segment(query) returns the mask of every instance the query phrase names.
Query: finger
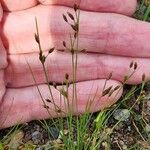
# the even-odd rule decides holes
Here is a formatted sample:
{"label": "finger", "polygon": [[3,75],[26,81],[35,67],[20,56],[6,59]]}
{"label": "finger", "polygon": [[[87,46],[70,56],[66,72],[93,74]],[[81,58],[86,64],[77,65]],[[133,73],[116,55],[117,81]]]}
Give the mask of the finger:
{"label": "finger", "polygon": [[[104,53],[115,55],[119,55],[137,57],[150,57],[150,46],[149,42],[150,36],[150,32],[149,23],[144,22],[140,21],[120,15],[99,13],[85,12],[81,11],[80,31],[79,48],[88,50],[86,51]],[[1,30],[1,34],[3,38],[3,42],[8,50],[10,54],[35,52],[39,51],[38,46],[34,38],[34,33],[36,32],[35,21],[35,16],[37,16],[38,21],[41,40],[42,48],[43,50],[47,50],[52,47],[56,47],[58,49],[64,49],[64,48],[61,42],[65,40],[68,45],[69,41],[69,33],[73,30],[66,24],[62,18],[62,14],[72,10],[67,8],[56,6],[38,6],[27,11],[23,11],[14,13],[5,13],[3,23]]]}
{"label": "finger", "polygon": [[74,3],[79,4],[81,9],[86,10],[95,11],[110,12],[114,12],[123,14],[128,15],[132,15],[135,11],[137,3],[137,0],[106,0],[76,0],[77,1],[71,0],[66,0],[68,1],[64,0],[40,0],[38,1],[42,3],[41,4],[49,5],[47,4],[62,5],[72,7],[73,7]]}
{"label": "finger", "polygon": [[6,51],[1,40],[1,37],[0,39],[0,69],[2,69],[6,67],[7,65]]}
{"label": "finger", "polygon": [[[78,58],[77,81],[81,81],[97,79],[107,78],[112,71],[113,74],[112,79],[114,79],[123,82],[125,74],[126,75],[130,76],[130,75],[134,70],[133,68],[129,68],[130,64],[132,61],[137,62],[138,66],[133,76],[131,76],[130,80],[127,81],[128,84],[137,84],[142,82],[142,76],[144,72],[148,80],[150,80],[150,68],[149,70],[150,63],[150,59],[142,58],[138,58],[124,57],[108,55],[96,54],[90,54],[86,53],[88,54],[78,54]],[[46,82],[45,75],[42,65],[39,59],[39,54],[33,53],[34,54],[14,55],[9,55],[9,65],[6,70],[7,86],[10,87],[22,87],[32,85],[36,84],[34,83],[33,76],[36,80],[37,84],[45,83]],[[72,81],[72,60],[71,55],[70,53],[58,52],[57,51],[50,54],[45,63],[45,65],[49,79],[49,83],[50,82],[62,83],[64,80],[66,72],[69,76],[70,81]]]}
{"label": "finger", "polygon": [[4,74],[4,70],[0,70],[0,107],[1,105],[3,96],[4,96],[6,90],[5,86],[6,84],[5,83]]}
{"label": "finger", "polygon": [[[7,93],[5,96],[0,110],[1,114],[0,120],[1,124],[1,128],[5,128],[16,124],[17,123],[22,123],[27,122],[33,120],[45,119],[51,117],[49,116],[54,117],[65,116],[67,115],[68,109],[66,101],[62,101],[65,99],[60,100],[60,94],[57,90],[52,87],[52,92],[54,97],[55,105],[56,106],[60,109],[62,113],[56,113],[53,103],[46,103],[49,108],[49,110],[50,114],[48,114],[46,110],[43,106],[44,105],[38,92],[36,87],[31,87],[16,89],[7,89]],[[77,95],[78,99],[77,104],[78,104],[77,108],[75,103],[74,106],[74,114],[79,114],[83,113],[89,110],[85,110],[88,105],[90,112],[95,112],[101,109],[108,107],[117,101],[120,97],[122,93],[122,89],[119,90],[113,93],[113,95],[109,97],[107,96],[102,97],[102,88],[103,90],[105,80],[96,80],[94,81],[89,81],[78,83],[77,84]],[[39,88],[43,96],[44,100],[50,97],[47,86],[45,85],[40,85]],[[121,83],[111,80],[107,84],[106,88],[110,87],[111,86],[115,87],[122,84],[119,84]],[[69,89],[69,97],[68,101],[70,106],[69,108],[72,109],[72,102],[71,104],[72,99],[71,95],[72,91],[72,86],[70,86]],[[90,107],[88,104],[91,103]]]}
{"label": "finger", "polygon": [[[80,3],[80,0],[77,0],[76,3],[80,4],[81,9],[93,11],[113,12],[120,13],[127,15],[132,15],[134,12],[136,8],[137,2],[136,0],[127,0],[121,1],[123,0],[116,0],[112,1],[110,0],[104,1],[106,0],[95,0],[94,2],[91,0],[85,1],[87,0],[82,0]],[[37,5],[37,0],[29,0],[23,1],[17,0],[13,0],[13,3],[12,0],[3,0],[1,1],[3,6],[4,10],[9,11],[23,10],[24,9],[30,8]],[[66,0],[39,0],[40,3],[48,5],[47,4],[63,5],[65,6],[74,7],[71,5],[73,5],[75,1],[73,0],[64,1]]]}
{"label": "finger", "polygon": [[23,10],[29,8],[30,8],[37,5],[37,0],[22,0],[24,1],[16,0],[1,0],[2,5],[4,10],[7,11],[12,11]]}
{"label": "finger", "polygon": [[[6,90],[5,85],[4,70],[3,70],[7,65],[6,53],[5,49],[1,40],[1,36],[0,38],[0,104],[1,106],[2,99],[4,95]],[[3,11],[0,3],[0,22],[1,24],[1,20],[3,15]]]}
{"label": "finger", "polygon": [[[6,55],[6,51],[1,40],[1,36],[0,39],[0,69],[2,69],[6,67],[7,65]],[[1,20],[3,15],[3,11],[0,3],[0,22],[1,24]]]}

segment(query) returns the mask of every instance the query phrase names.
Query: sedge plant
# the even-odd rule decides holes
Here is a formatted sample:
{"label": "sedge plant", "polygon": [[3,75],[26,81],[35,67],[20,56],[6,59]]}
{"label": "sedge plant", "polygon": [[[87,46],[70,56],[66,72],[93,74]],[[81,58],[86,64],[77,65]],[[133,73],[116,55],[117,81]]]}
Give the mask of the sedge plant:
{"label": "sedge plant", "polygon": [[[72,80],[67,72],[65,75],[64,80],[61,89],[57,87],[57,83],[53,83],[54,88],[58,90],[60,94],[60,101],[64,101],[66,106],[65,105],[66,111],[62,111],[60,107],[55,104],[55,100],[49,82],[48,76],[45,65],[46,58],[55,50],[55,48],[51,48],[46,56],[43,53],[41,46],[39,33],[38,28],[38,22],[36,19],[36,28],[37,32],[35,35],[35,39],[39,47],[39,59],[41,62],[45,76],[46,82],[49,90],[50,96],[50,100],[45,101],[42,97],[42,93],[40,94],[42,99],[44,108],[49,112],[49,107],[46,102],[50,103],[54,106],[54,110],[57,114],[60,113],[64,113],[65,117],[67,115],[69,116],[64,119],[63,117],[56,119],[59,124],[52,120],[52,124],[60,131],[60,137],[62,141],[61,146],[63,142],[64,149],[68,150],[72,149],[73,150],[80,150],[84,149],[87,150],[92,149],[90,150],[95,150],[99,149],[101,144],[113,131],[114,126],[111,130],[107,131],[103,138],[101,134],[105,128],[108,118],[114,113],[111,108],[103,110],[99,113],[93,122],[93,131],[89,136],[89,127],[93,118],[93,113],[90,113],[90,108],[95,100],[95,96],[88,98],[87,106],[84,114],[79,116],[74,116],[73,113],[76,108],[78,113],[78,101],[77,88],[76,81],[77,83],[78,60],[78,54],[86,51],[86,49],[79,49],[79,43],[80,21],[80,9],[78,4],[74,4],[73,8],[74,10],[74,14],[68,12],[62,15],[64,20],[72,30],[73,33],[69,33],[70,44],[67,44],[66,41],[62,41],[65,50],[71,54],[72,68]],[[106,88],[107,82],[112,78],[112,73],[110,73],[105,82],[103,89],[102,94],[100,98],[107,95],[109,98],[114,92],[118,91],[114,97],[115,99],[119,92],[124,86],[128,80],[132,77],[139,65],[135,62],[131,62],[129,68],[129,73],[124,76],[124,80],[122,86],[118,86],[113,88],[113,86]],[[69,93],[69,87],[72,83],[72,93]],[[68,131],[67,134],[63,131],[67,128]],[[67,121],[67,126],[63,123]],[[48,127],[47,123],[43,123],[47,127]],[[69,95],[71,95],[71,99],[70,99]],[[66,115],[65,112],[69,112]],[[38,89],[39,93],[41,91]],[[119,123],[119,122],[115,124],[117,125]],[[71,100],[71,104],[70,103]]]}

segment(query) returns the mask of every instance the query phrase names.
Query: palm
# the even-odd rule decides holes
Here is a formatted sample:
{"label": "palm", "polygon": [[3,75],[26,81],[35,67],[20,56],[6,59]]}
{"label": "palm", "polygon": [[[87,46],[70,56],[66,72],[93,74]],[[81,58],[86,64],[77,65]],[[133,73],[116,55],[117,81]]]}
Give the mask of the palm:
{"label": "palm", "polygon": [[[77,85],[79,98],[79,113],[84,111],[89,94],[92,96],[96,95],[96,100],[100,101],[99,104],[96,108],[92,108],[91,111],[97,111],[114,103],[121,96],[121,91],[115,99],[112,97],[104,97],[99,100],[100,94],[103,88],[105,80],[112,71],[113,73],[112,79],[108,82],[107,86],[113,85],[114,86],[120,85],[120,83],[123,79],[124,75],[128,72],[131,61],[136,61],[138,64],[138,69],[132,78],[127,82],[130,84],[135,84],[140,83],[142,74],[145,73],[148,80],[150,71],[148,69],[150,53],[149,52],[150,45],[148,40],[149,40],[150,31],[148,23],[141,22],[122,15],[109,13],[98,13],[101,12],[113,12],[127,15],[131,15],[135,11],[136,0],[127,1],[124,6],[122,0],[110,1],[101,0],[102,2],[98,0],[91,4],[91,0],[87,0],[85,4],[83,0],[80,8],[86,11],[81,11],[80,34],[80,48],[86,48],[88,52],[79,54],[78,63]],[[33,81],[33,77],[29,68],[29,64],[32,69],[35,78],[43,94],[46,99],[49,95],[47,87],[45,84],[45,78],[42,66],[38,58],[38,46],[34,39],[35,28],[35,24],[34,20],[36,15],[38,21],[42,47],[45,52],[52,47],[56,47],[58,51],[64,49],[62,45],[62,41],[70,42],[68,36],[71,31],[69,27],[65,23],[62,18],[62,14],[68,11],[72,13],[72,9],[64,6],[71,6],[73,2],[72,0],[64,1],[55,0],[51,1],[48,0],[43,3],[47,5],[37,5],[36,0],[28,0],[18,5],[20,1],[16,0],[12,3],[11,0],[3,0],[2,3],[5,10],[2,21],[1,36],[4,45],[7,51],[8,55],[7,54],[9,64],[5,71],[5,77],[7,85],[6,92],[1,105],[2,122],[7,117],[2,127],[10,126],[18,121],[23,122],[35,119],[41,119],[49,117],[46,111],[42,106],[42,102],[39,94]],[[54,51],[48,58],[46,62],[46,66],[50,82],[54,82],[61,83],[63,80],[66,73],[68,73],[72,79],[71,56],[68,52]],[[53,91],[56,103],[59,105],[59,94],[54,88]],[[22,11],[6,12],[8,9],[12,11],[22,9]],[[56,117],[56,113],[52,112],[53,116]],[[6,66],[3,62],[2,69]],[[1,83],[0,85],[4,87],[4,83]],[[97,86],[98,88],[98,95],[96,92]],[[88,87],[93,87],[92,90]],[[3,49],[2,53],[5,55]],[[56,4],[55,6],[50,4]],[[90,12],[86,10],[94,11]]]}

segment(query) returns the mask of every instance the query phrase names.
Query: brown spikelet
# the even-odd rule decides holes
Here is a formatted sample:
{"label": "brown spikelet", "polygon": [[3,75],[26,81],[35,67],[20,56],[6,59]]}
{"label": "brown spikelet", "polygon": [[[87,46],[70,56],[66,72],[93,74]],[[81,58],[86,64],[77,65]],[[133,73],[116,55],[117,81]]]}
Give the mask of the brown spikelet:
{"label": "brown spikelet", "polygon": [[75,20],[73,15],[69,12],[67,12],[68,16],[73,20]]}
{"label": "brown spikelet", "polygon": [[74,38],[76,39],[78,34],[77,33],[76,31],[74,34]]}
{"label": "brown spikelet", "polygon": [[68,80],[69,78],[69,74],[67,72],[65,75],[65,79]]}
{"label": "brown spikelet", "polygon": [[146,77],[145,72],[142,76],[142,81],[144,82]]}
{"label": "brown spikelet", "polygon": [[35,33],[34,36],[35,40],[39,45],[39,36]]}
{"label": "brown spikelet", "polygon": [[55,110],[57,113],[61,113],[63,111],[59,108],[58,108]]}
{"label": "brown spikelet", "polygon": [[39,55],[39,58],[42,64],[44,64],[45,63],[46,57],[43,55]]}
{"label": "brown spikelet", "polygon": [[50,99],[46,99],[46,102],[51,103],[51,100]]}
{"label": "brown spikelet", "polygon": [[113,86],[110,86],[110,87],[103,91],[102,96],[104,96],[108,94],[109,93]]}
{"label": "brown spikelet", "polygon": [[49,109],[49,106],[45,105],[42,106],[46,109]]}
{"label": "brown spikelet", "polygon": [[68,23],[68,21],[67,17],[63,14],[63,17],[64,21]]}
{"label": "brown spikelet", "polygon": [[82,49],[81,51],[82,53],[86,52],[86,49]]}
{"label": "brown spikelet", "polygon": [[79,29],[78,24],[74,25],[71,25],[72,29],[77,32]]}
{"label": "brown spikelet", "polygon": [[79,9],[79,5],[75,4],[74,5],[73,7],[75,12]]}
{"label": "brown spikelet", "polygon": [[132,68],[134,64],[133,60],[130,64],[130,68]]}
{"label": "brown spikelet", "polygon": [[114,92],[114,90],[111,90],[108,95],[108,97],[112,96],[112,95]]}
{"label": "brown spikelet", "polygon": [[134,70],[136,70],[138,66],[136,61],[134,64]]}
{"label": "brown spikelet", "polygon": [[119,85],[115,87],[114,90],[115,91],[119,89],[120,87],[120,85]]}
{"label": "brown spikelet", "polygon": [[75,50],[73,48],[69,51],[73,54],[75,53]]}
{"label": "brown spikelet", "polygon": [[63,41],[63,45],[66,49],[66,43],[67,42]]}
{"label": "brown spikelet", "polygon": [[65,98],[68,98],[68,95],[67,91],[66,91],[63,89],[61,89],[60,92]]}
{"label": "brown spikelet", "polygon": [[49,54],[53,52],[55,49],[54,47],[49,50]]}

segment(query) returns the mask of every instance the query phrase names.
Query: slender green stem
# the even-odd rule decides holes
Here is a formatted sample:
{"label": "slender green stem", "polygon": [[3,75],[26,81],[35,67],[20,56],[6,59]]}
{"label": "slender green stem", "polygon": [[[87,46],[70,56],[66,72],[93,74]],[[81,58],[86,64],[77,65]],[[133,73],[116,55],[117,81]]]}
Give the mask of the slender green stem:
{"label": "slender green stem", "polygon": [[142,20],[147,21],[148,17],[150,13],[150,5],[149,5],[144,15],[144,19]]}

